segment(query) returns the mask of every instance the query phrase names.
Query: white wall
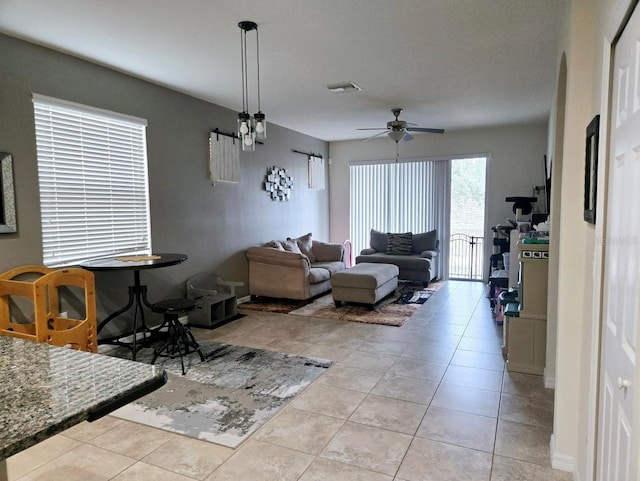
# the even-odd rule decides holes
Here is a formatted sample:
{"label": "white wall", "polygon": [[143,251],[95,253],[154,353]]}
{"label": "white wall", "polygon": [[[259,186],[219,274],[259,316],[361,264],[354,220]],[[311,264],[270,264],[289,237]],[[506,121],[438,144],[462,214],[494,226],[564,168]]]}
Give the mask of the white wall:
{"label": "white wall", "polygon": [[[600,307],[603,245],[595,241],[602,235],[606,197],[604,188],[608,161],[606,154],[608,115],[608,57],[612,40],[620,27],[626,11],[633,0],[571,0],[568,28],[557,57],[559,66],[562,55],[566,55],[567,73],[565,116],[562,159],[563,163],[560,206],[562,219],[560,226],[557,307],[557,342],[556,387],[554,418],[554,436],[551,453],[553,466],[574,470],[574,480],[589,480],[594,478],[595,423],[597,403],[600,327]],[[595,227],[583,221],[584,163],[586,126],[596,114],[601,114],[600,143],[600,159],[598,171],[598,222]]]}
{"label": "white wall", "polygon": [[[430,134],[417,134],[411,142],[400,142],[400,158],[444,158],[489,154],[487,178],[487,213],[485,221],[485,259],[491,252],[491,226],[505,224],[507,218],[515,219],[511,204],[504,201],[507,196],[531,196],[533,185],[544,185],[544,156],[547,150],[547,122],[540,122],[531,124],[446,132],[442,135]],[[395,159],[395,144],[387,137],[365,141],[343,141],[330,143],[330,236],[332,241],[341,242],[349,238],[349,161]]]}

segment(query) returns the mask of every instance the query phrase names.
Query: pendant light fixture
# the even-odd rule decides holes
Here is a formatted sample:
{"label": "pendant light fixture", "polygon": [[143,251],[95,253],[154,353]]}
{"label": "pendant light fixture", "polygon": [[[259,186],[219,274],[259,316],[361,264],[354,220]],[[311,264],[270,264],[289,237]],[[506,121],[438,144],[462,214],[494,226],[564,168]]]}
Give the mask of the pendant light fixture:
{"label": "pendant light fixture", "polygon": [[[238,24],[241,31],[241,53],[242,75],[242,111],[238,116],[238,136],[241,140],[243,151],[254,151],[256,141],[266,139],[266,127],[265,114],[261,111],[260,98],[260,76],[258,27],[254,21],[243,21]],[[247,32],[256,30],[256,61],[257,83],[257,100],[258,112],[251,116],[249,113],[249,108],[247,54],[247,42],[246,38]]]}

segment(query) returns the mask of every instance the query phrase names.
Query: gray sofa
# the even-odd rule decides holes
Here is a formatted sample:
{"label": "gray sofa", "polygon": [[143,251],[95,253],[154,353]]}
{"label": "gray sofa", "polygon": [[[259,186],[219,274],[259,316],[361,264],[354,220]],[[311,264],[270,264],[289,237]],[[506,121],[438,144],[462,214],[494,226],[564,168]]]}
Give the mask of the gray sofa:
{"label": "gray sofa", "polygon": [[418,234],[406,233],[384,233],[371,228],[370,237],[370,247],[362,250],[356,258],[356,264],[365,263],[384,263],[396,265],[399,269],[399,279],[422,282],[425,287],[437,276],[437,264],[439,249],[439,243],[436,230]]}
{"label": "gray sofa", "polygon": [[314,297],[331,289],[330,279],[333,274],[346,268],[344,260],[344,245],[335,243],[329,243],[313,240],[310,233],[295,239],[288,238],[282,241],[271,241],[259,246],[250,247],[246,253],[249,263],[249,293],[253,298],[259,296],[302,300]]}

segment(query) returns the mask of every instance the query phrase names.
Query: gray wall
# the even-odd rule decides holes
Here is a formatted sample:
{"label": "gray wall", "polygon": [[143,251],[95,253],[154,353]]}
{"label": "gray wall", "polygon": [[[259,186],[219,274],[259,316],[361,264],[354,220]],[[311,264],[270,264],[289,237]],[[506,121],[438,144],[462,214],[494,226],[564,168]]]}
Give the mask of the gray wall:
{"label": "gray wall", "polygon": [[[544,185],[544,155],[547,151],[547,122],[446,132],[442,135],[424,134],[415,135],[411,142],[399,142],[400,158],[437,158],[442,159],[464,156],[489,155],[486,181],[485,258],[491,254],[492,233],[491,226],[505,224],[507,218],[515,219],[511,203],[504,202],[507,196],[531,196],[533,185]],[[363,142],[355,141],[331,142],[330,147],[330,174],[331,196],[330,204],[331,236],[334,241],[349,239],[349,162],[365,160],[383,160],[395,158],[395,144],[385,137]]]}
{"label": "gray wall", "polygon": [[[0,34],[0,151],[13,153],[17,202],[18,234],[0,235],[0,272],[21,265],[42,264],[41,233],[32,92],[106,109],[147,119],[152,244],[154,252],[181,252],[190,257],[183,265],[142,272],[143,283],[149,284],[149,297],[155,300],[170,295],[182,295],[185,280],[197,273],[213,270],[226,279],[247,282],[248,272],[245,250],[248,246],[270,240],[298,236],[311,231],[315,239],[328,240],[329,230],[328,213],[329,209],[328,190],[316,191],[307,188],[307,158],[290,150],[312,151],[328,157],[328,143],[270,124],[269,138],[252,153],[241,154],[241,179],[239,184],[212,184],[208,178],[208,133],[216,127],[229,132],[235,130],[237,113],[232,111],[84,61]],[[126,301],[126,287],[132,280],[132,273],[97,273],[99,315]],[[283,166],[294,178],[292,198],[289,202],[272,202],[261,187],[267,167],[274,165]],[[239,296],[248,294],[247,285],[239,290]]]}

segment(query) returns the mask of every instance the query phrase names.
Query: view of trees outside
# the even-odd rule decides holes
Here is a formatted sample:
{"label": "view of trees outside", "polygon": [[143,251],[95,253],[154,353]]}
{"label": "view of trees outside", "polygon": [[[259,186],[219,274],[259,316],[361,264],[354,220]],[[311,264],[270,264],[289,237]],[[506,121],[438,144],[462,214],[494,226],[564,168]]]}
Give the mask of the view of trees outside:
{"label": "view of trees outside", "polygon": [[480,237],[484,236],[485,192],[486,158],[456,159],[451,160],[451,209],[450,230],[451,234],[460,233]]}
{"label": "view of trees outside", "polygon": [[450,232],[451,237],[450,252],[450,278],[482,279],[483,249],[483,241],[471,246],[469,237],[484,237],[485,195],[486,157],[479,158],[451,159],[451,199]]}

